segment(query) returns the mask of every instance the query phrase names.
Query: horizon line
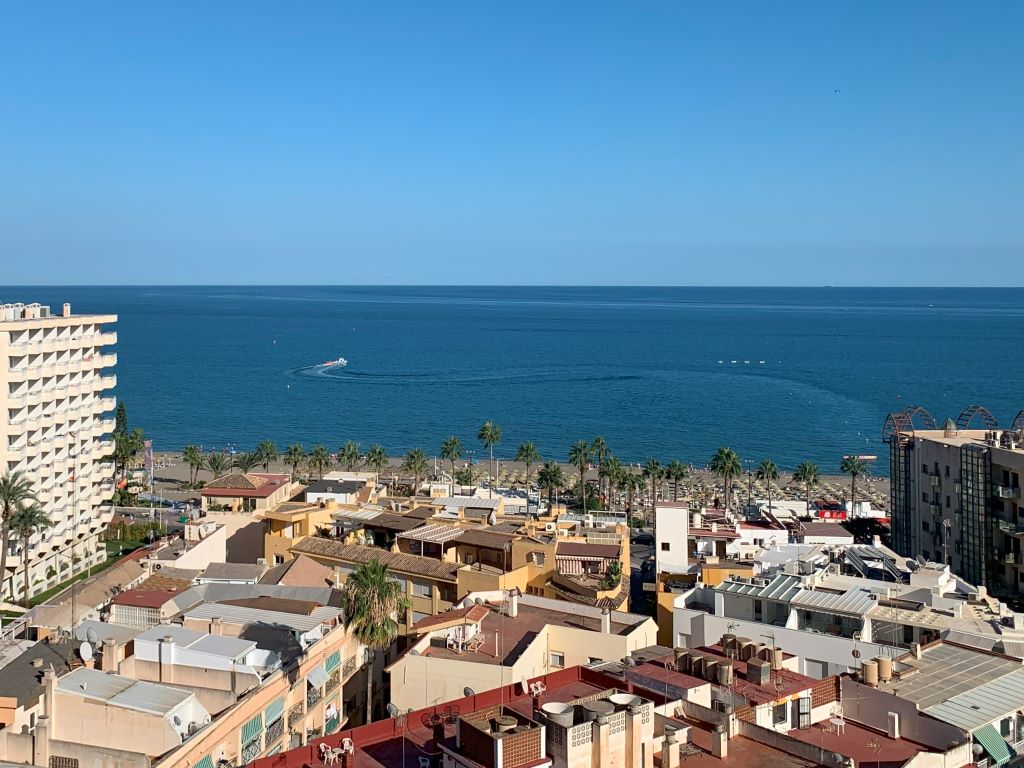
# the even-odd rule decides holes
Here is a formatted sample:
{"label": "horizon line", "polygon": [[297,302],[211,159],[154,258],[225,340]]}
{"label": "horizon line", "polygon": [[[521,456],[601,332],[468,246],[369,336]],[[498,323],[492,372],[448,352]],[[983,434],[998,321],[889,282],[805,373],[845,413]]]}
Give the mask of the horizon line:
{"label": "horizon line", "polygon": [[28,288],[392,288],[517,288],[642,289],[788,289],[811,290],[871,290],[875,289],[914,290],[1023,290],[1024,285],[907,285],[777,284],[647,284],[559,283],[528,284],[506,283],[300,283],[278,282],[254,283],[124,283],[113,285],[106,283],[23,283],[6,285],[5,290]]}

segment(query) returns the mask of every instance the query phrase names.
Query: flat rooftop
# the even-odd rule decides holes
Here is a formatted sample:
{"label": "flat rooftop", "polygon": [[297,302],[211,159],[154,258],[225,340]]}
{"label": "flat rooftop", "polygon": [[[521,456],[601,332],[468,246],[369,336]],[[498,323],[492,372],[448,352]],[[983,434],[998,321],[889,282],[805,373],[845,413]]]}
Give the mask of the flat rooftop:
{"label": "flat rooftop", "polygon": [[[840,733],[827,722],[815,724],[805,729],[793,729],[787,734],[791,737],[820,749],[840,754],[853,759],[858,766],[869,766],[873,764],[892,766],[902,765],[919,753],[928,750],[904,738],[892,739],[885,734],[853,723],[847,719]],[[730,742],[730,757],[732,753],[732,742]]]}
{"label": "flat rooftop", "polygon": [[166,715],[194,695],[191,691],[166,686],[134,679],[93,669],[79,668],[62,677],[57,680],[57,689],[64,693],[105,702],[113,706],[162,716]]}
{"label": "flat rooftop", "polygon": [[[517,616],[513,618],[492,610],[481,622],[482,645],[475,651],[464,650],[460,653],[445,647],[428,646],[421,655],[467,662],[508,666],[513,664],[547,624],[572,627],[601,632],[601,618],[576,613],[571,603],[566,603],[566,610],[556,610],[528,605],[520,598]],[[617,622],[612,613],[611,632],[615,634],[627,634],[636,624]]]}
{"label": "flat rooftop", "polygon": [[909,654],[899,657],[894,665],[894,678],[888,682],[879,682],[879,689],[916,703],[920,711],[948,700],[957,695],[998,679],[1022,667],[1019,660],[943,642],[923,648],[920,660]]}

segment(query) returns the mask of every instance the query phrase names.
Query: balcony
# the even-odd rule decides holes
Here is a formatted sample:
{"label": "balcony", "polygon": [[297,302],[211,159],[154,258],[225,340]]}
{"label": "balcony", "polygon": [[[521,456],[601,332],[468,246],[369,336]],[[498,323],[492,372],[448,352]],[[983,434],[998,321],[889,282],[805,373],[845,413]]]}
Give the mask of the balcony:
{"label": "balcony", "polygon": [[97,334],[94,343],[98,346],[102,346],[113,345],[117,343],[117,333],[109,331]]}
{"label": "balcony", "polygon": [[294,729],[304,721],[305,717],[305,710],[303,702],[299,702],[290,709],[288,713],[288,725],[289,729]]}
{"label": "balcony", "polygon": [[117,362],[117,354],[104,354],[93,358],[97,368],[107,368],[116,366]]}
{"label": "balcony", "polygon": [[273,744],[283,735],[284,729],[284,719],[282,717],[269,724],[266,730],[265,742],[268,746]]}
{"label": "balcony", "polygon": [[1016,499],[1020,498],[1020,486],[1012,486],[994,485],[994,497],[1002,499]]}
{"label": "balcony", "polygon": [[941,486],[941,480],[940,476],[936,475],[932,475],[930,478],[930,484],[933,489],[938,490]]}
{"label": "balcony", "polygon": [[95,401],[95,412],[107,412],[114,411],[116,407],[116,398],[112,397],[103,397]]}
{"label": "balcony", "polygon": [[115,388],[117,383],[117,378],[115,375],[101,376],[99,382],[99,389],[106,390]]}
{"label": "balcony", "polygon": [[1003,562],[1008,565],[1014,565],[1018,562],[1018,558],[1016,553],[1012,552],[1007,552],[1003,558]]}
{"label": "balcony", "polygon": [[306,705],[308,709],[314,705],[322,698],[322,691],[318,688],[308,687],[306,695]]}

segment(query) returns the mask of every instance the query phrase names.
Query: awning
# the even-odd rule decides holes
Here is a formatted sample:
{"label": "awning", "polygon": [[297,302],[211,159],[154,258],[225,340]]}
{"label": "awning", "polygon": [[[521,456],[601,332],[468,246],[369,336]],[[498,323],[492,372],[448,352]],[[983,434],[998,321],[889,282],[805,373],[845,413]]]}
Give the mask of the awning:
{"label": "awning", "polygon": [[241,732],[241,741],[242,745],[246,745],[260,737],[263,729],[263,720],[262,713],[255,716],[242,727]]}
{"label": "awning", "polygon": [[1004,740],[991,724],[983,726],[975,731],[973,735],[975,742],[979,743],[989,755],[993,764],[997,765],[1001,765],[1009,761],[1012,756],[1011,750]]}
{"label": "awning", "polygon": [[282,696],[272,702],[265,710],[265,720],[268,726],[283,716],[285,705],[285,697]]}
{"label": "awning", "polygon": [[340,650],[338,650],[329,655],[325,661],[325,670],[329,673],[334,671],[341,663],[341,655]]}
{"label": "awning", "polygon": [[212,760],[211,756],[207,755],[194,764],[193,768],[214,768],[214,764]]}
{"label": "awning", "polygon": [[315,688],[322,688],[328,679],[328,674],[322,665],[320,665],[311,670],[307,674],[307,679],[310,685]]}

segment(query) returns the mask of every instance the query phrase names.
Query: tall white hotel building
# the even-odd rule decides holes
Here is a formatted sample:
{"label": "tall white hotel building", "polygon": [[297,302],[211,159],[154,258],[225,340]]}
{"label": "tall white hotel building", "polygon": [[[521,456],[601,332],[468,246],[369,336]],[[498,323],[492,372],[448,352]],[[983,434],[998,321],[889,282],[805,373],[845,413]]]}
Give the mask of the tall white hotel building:
{"label": "tall white hotel building", "polygon": [[28,552],[23,552],[20,537],[12,531],[0,595],[17,599],[22,595],[26,557],[30,571],[30,595],[37,594],[106,559],[101,535],[113,512],[110,504],[114,490],[113,439],[115,400],[111,392],[117,382],[113,372],[117,357],[109,348],[116,343],[116,333],[108,329],[117,319],[115,315],[73,315],[68,303],[56,314],[40,304],[0,304],[0,471],[23,473],[32,484],[38,501],[47,511],[54,526],[32,536]]}

